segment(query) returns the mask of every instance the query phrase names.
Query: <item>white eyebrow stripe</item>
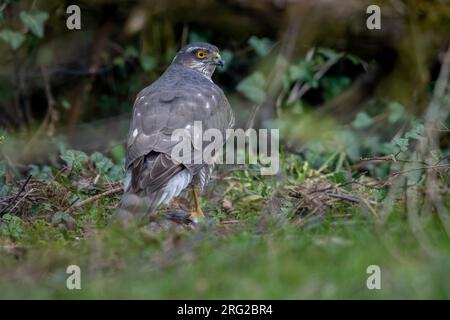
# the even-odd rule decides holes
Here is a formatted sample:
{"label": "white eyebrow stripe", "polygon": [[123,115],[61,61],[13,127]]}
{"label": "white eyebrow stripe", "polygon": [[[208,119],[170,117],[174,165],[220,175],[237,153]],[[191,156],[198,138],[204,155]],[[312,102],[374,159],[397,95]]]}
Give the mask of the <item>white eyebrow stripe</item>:
{"label": "white eyebrow stripe", "polygon": [[188,49],[187,48],[187,52],[191,52],[195,50],[207,50],[200,47],[193,47]]}

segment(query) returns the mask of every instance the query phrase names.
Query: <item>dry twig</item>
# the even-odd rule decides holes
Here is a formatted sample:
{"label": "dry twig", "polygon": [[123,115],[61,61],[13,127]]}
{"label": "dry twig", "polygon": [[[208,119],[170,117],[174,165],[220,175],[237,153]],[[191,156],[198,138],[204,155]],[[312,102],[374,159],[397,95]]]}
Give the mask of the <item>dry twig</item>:
{"label": "dry twig", "polygon": [[100,194],[90,197],[89,198],[74,204],[65,210],[66,213],[71,213],[92,202],[102,198],[108,196],[120,193],[123,191],[123,186],[118,186],[120,187],[115,187],[104,192]]}
{"label": "dry twig", "polygon": [[[14,197],[10,203],[4,208],[2,210],[0,213],[0,217],[2,217],[11,206],[14,203],[13,208],[15,208],[17,204],[16,201],[25,189],[26,186],[29,182],[32,177],[32,175],[29,175],[29,176],[26,180],[22,185],[21,189],[19,191]],[[20,202],[23,198],[20,200],[19,200]]]}

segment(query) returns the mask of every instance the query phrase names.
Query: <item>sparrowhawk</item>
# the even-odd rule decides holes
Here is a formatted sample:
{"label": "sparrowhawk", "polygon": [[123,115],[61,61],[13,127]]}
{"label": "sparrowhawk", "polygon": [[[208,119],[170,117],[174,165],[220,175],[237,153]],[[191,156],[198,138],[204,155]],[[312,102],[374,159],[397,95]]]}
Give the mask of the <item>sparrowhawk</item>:
{"label": "sparrowhawk", "polygon": [[205,163],[180,163],[171,158],[171,152],[177,142],[171,139],[171,134],[177,129],[192,128],[194,121],[201,121],[203,129],[215,128],[222,132],[234,126],[234,116],[228,100],[221,89],[213,82],[211,78],[217,66],[224,66],[217,46],[205,43],[193,43],[184,47],[178,52],[170,65],[158,80],[141,91],[135,100],[128,138],[126,154],[124,192],[119,208],[120,215],[127,218],[131,215],[147,216],[152,215],[161,204],[167,204],[187,187],[192,187],[195,209],[191,215],[195,220],[203,217],[196,189],[197,185],[201,190],[207,184],[212,171],[213,165]]}

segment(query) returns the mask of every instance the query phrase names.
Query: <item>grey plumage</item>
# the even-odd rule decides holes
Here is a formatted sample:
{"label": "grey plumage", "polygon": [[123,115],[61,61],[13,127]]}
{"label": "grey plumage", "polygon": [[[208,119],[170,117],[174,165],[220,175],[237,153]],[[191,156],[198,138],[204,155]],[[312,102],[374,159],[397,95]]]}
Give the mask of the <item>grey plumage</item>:
{"label": "grey plumage", "polygon": [[[223,132],[234,125],[234,116],[228,101],[220,88],[212,82],[211,77],[216,66],[221,63],[217,48],[209,44],[201,43],[197,43],[186,46],[180,50],[172,63],[158,80],[141,91],[135,100],[128,138],[125,168],[127,172],[124,184],[124,195],[120,204],[120,212],[122,216],[135,215],[150,215],[163,203],[169,203],[173,198],[178,196],[185,188],[192,184],[198,185],[202,189],[207,183],[212,171],[212,166],[204,163],[196,164],[185,163],[181,164],[171,160],[171,151],[178,141],[171,141],[171,135],[175,129],[192,128],[195,121],[202,121],[203,130],[214,128]],[[203,59],[198,58],[198,50],[206,52],[207,56]]]}

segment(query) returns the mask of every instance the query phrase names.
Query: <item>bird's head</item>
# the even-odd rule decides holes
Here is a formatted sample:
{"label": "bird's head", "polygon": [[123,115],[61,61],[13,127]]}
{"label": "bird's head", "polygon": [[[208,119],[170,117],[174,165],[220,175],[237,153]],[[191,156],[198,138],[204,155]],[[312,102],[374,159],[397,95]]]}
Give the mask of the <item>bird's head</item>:
{"label": "bird's head", "polygon": [[185,46],[178,52],[173,61],[173,63],[178,63],[198,71],[210,78],[214,72],[217,66],[223,66],[223,61],[219,53],[219,49],[215,46],[207,43],[192,43]]}

